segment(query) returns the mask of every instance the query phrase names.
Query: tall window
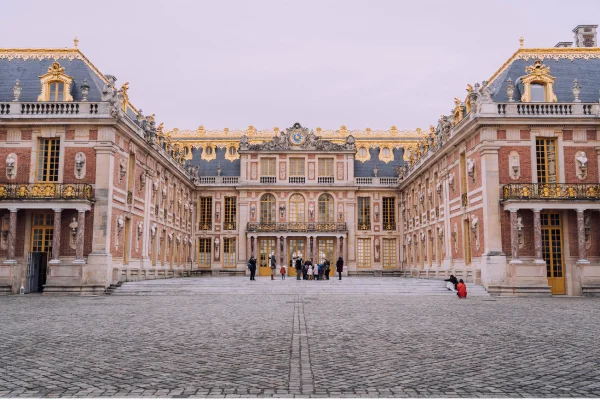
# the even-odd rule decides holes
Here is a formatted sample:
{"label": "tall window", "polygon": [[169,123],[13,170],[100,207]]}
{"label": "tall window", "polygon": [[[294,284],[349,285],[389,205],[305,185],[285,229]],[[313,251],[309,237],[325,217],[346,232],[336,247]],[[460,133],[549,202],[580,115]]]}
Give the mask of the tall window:
{"label": "tall window", "polygon": [[536,150],[537,172],[538,183],[557,183],[557,156],[556,139],[551,138],[549,139],[536,139]]}
{"label": "tall window", "polygon": [[223,267],[236,267],[235,257],[236,259],[236,238],[225,238],[223,241]]}
{"label": "tall window", "polygon": [[321,177],[333,177],[333,158],[320,158],[318,161],[318,176]]}
{"label": "tall window", "polygon": [[199,238],[198,241],[198,267],[210,267],[211,257],[211,238]]}
{"label": "tall window", "polygon": [[210,230],[212,222],[212,197],[201,197],[199,204],[199,222],[200,230]]}
{"label": "tall window", "polygon": [[360,238],[362,239],[358,239],[358,251],[357,268],[369,268],[371,265],[371,239],[364,239]]}
{"label": "tall window", "polygon": [[321,223],[330,223],[334,222],[334,212],[333,210],[334,204],[332,196],[328,194],[321,194],[318,199],[318,221]]}
{"label": "tall window", "polygon": [[40,182],[57,182],[58,180],[59,163],[60,141],[59,139],[40,139],[38,155],[37,176],[37,180]]}
{"label": "tall window", "polygon": [[304,168],[305,164],[304,162],[304,158],[291,158],[289,159],[290,167],[290,176],[305,176],[305,170]]}
{"label": "tall window", "polygon": [[371,230],[370,211],[370,197],[358,197],[358,230]]}
{"label": "tall window", "polygon": [[229,230],[236,230],[236,197],[225,197],[225,212],[224,225],[224,229]]}
{"label": "tall window", "polygon": [[261,176],[276,176],[276,159],[274,158],[261,158]]}
{"label": "tall window", "polygon": [[383,239],[382,244],[383,250],[382,248],[383,262],[383,268],[392,268],[396,267],[396,239]]}
{"label": "tall window", "polygon": [[305,222],[305,206],[304,197],[299,194],[295,194],[290,197],[289,204],[289,222]]}
{"label": "tall window", "polygon": [[52,252],[53,231],[54,217],[50,212],[49,214],[34,214],[32,221],[32,230],[31,251],[36,252]]}
{"label": "tall window", "polygon": [[49,101],[63,101],[64,99],[64,84],[61,82],[56,81],[48,84],[49,86]]}
{"label": "tall window", "polygon": [[264,194],[260,200],[260,222],[265,223],[274,223],[276,216],[276,200],[274,194]]}
{"label": "tall window", "polygon": [[395,230],[396,223],[395,220],[395,197],[383,197],[383,208],[382,212],[383,222],[383,230]]}

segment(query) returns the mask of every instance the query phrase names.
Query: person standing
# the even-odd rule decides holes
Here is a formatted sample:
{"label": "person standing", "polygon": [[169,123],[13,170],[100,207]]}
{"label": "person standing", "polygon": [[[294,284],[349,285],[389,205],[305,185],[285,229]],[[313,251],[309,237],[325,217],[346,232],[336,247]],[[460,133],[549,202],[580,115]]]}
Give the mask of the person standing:
{"label": "person standing", "polygon": [[297,278],[297,280],[301,280],[301,276],[303,271],[302,259],[301,257],[297,257],[295,262],[295,266]]}
{"label": "person standing", "polygon": [[256,264],[256,260],[252,255],[250,259],[248,262],[248,267],[250,270],[250,279],[251,281],[255,281]]}
{"label": "person standing", "polygon": [[274,254],[275,253],[271,253],[270,261],[271,275],[271,280],[274,280],[274,276],[276,272],[276,258]]}
{"label": "person standing", "polygon": [[284,280],[285,280],[286,269],[285,266],[282,265],[280,269],[280,273],[283,281]]}
{"label": "person standing", "polygon": [[312,265],[308,265],[307,273],[308,275],[308,280],[312,280],[313,278],[313,270]]}
{"label": "person standing", "polygon": [[320,273],[319,274],[320,268],[321,268],[319,264],[315,264],[313,267],[313,272],[314,280],[318,281]]}
{"label": "person standing", "polygon": [[460,298],[466,298],[467,296],[467,291],[466,286],[463,280],[461,278],[457,286],[457,296]]}
{"label": "person standing", "polygon": [[324,263],[324,269],[325,279],[328,280],[329,280],[330,268],[330,264],[329,260],[326,259]]}
{"label": "person standing", "polygon": [[342,280],[342,275],[344,262],[341,256],[340,256],[337,261],[336,266],[337,271],[339,276],[339,280]]}

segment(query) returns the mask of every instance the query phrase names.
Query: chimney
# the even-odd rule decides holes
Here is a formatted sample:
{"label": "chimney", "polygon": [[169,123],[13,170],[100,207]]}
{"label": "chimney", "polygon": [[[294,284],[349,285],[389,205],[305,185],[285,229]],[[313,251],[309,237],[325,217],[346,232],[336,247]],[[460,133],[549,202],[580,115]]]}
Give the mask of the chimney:
{"label": "chimney", "polygon": [[553,47],[558,48],[564,48],[568,47],[568,48],[572,47],[573,43],[574,42],[559,42]]}
{"label": "chimney", "polygon": [[575,47],[597,47],[597,36],[596,29],[599,25],[578,25],[572,30],[575,34]]}

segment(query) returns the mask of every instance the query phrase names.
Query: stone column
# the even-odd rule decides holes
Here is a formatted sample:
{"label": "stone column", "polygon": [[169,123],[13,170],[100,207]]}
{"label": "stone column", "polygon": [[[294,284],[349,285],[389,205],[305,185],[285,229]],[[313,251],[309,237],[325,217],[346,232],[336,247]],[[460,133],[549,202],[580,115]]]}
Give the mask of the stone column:
{"label": "stone column", "polygon": [[541,226],[540,209],[534,209],[533,212],[534,220],[533,218],[534,238],[535,258],[534,263],[541,263],[545,264],[542,253],[542,239]]}
{"label": "stone column", "polygon": [[17,213],[18,209],[9,209],[10,213],[9,225],[8,242],[8,256],[4,263],[5,264],[16,264],[15,255],[16,240],[17,220]]}
{"label": "stone column", "polygon": [[512,258],[510,262],[513,263],[522,263],[518,256],[518,248],[519,244],[517,224],[517,210],[510,210],[511,235],[511,256]]}
{"label": "stone column", "polygon": [[585,235],[584,212],[585,210],[576,209],[577,217],[577,222],[578,244],[578,255],[579,257],[578,262],[588,263],[587,256]]}
{"label": "stone column", "polygon": [[60,262],[59,258],[60,248],[61,224],[61,209],[54,209],[53,237],[52,246],[52,258],[48,263],[55,264],[59,264]]}
{"label": "stone column", "polygon": [[84,257],[84,246],[85,224],[85,210],[79,209],[78,212],[78,224],[76,240],[76,257],[73,263],[80,264],[85,264]]}

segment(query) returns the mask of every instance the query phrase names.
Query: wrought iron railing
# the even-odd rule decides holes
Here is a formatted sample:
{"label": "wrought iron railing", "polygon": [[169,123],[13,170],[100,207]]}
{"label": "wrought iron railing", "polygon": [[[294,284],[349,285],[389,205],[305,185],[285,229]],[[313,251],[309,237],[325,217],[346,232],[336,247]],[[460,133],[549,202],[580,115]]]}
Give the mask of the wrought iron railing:
{"label": "wrought iron railing", "polygon": [[79,200],[93,200],[93,190],[90,184],[75,183],[73,184],[62,183],[36,183],[32,184],[28,183],[8,183],[6,184],[0,184],[0,200],[25,200],[48,199]]}
{"label": "wrought iron railing", "polygon": [[322,223],[316,222],[312,223],[308,222],[281,222],[273,223],[249,222],[247,225],[247,231],[250,232],[347,232],[346,223],[342,222],[343,223]]}
{"label": "wrought iron railing", "polygon": [[502,200],[520,200],[537,199],[550,200],[554,199],[563,200],[600,200],[600,184],[571,183],[524,183],[520,184],[507,184],[502,187]]}
{"label": "wrought iron railing", "polygon": [[226,230],[235,230],[236,228],[236,222],[225,222],[223,225],[223,229]]}
{"label": "wrought iron railing", "polygon": [[200,222],[199,225],[199,230],[206,231],[211,230],[212,228],[212,223],[210,222]]}

